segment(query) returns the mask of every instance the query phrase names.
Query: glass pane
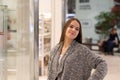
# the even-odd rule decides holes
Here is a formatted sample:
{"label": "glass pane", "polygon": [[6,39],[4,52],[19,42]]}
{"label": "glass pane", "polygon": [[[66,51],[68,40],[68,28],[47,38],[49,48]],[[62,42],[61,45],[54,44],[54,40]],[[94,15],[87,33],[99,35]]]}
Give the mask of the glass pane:
{"label": "glass pane", "polygon": [[5,49],[6,45],[6,28],[7,28],[6,24],[7,10],[7,6],[5,6],[1,5],[0,8],[0,76],[1,80],[6,80],[6,74],[5,74],[7,70],[7,66],[5,65],[7,65],[6,60],[6,47]]}
{"label": "glass pane", "polygon": [[[35,76],[35,67],[34,43],[35,42],[34,37],[34,27],[38,27],[36,26],[34,26],[34,0],[1,0],[0,7],[0,43],[0,79],[3,80],[34,80],[35,78],[38,79]],[[1,8],[1,6],[5,6],[5,8]],[[5,11],[6,9],[6,13]],[[37,63],[36,65],[38,65]],[[5,34],[2,34],[3,33]]]}

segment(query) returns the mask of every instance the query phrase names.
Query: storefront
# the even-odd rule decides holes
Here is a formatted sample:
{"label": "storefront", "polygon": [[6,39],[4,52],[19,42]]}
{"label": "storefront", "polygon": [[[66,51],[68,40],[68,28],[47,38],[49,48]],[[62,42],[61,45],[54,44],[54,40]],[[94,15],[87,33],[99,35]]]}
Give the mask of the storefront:
{"label": "storefront", "polygon": [[[102,3],[104,1],[100,1],[102,7],[96,7],[99,2],[95,0],[67,0],[49,0],[46,2],[47,0],[0,0],[0,79],[3,80],[38,80],[39,76],[47,76],[47,69],[49,54],[50,51],[59,41],[62,29],[63,23],[68,19],[72,17],[76,17],[81,20],[83,32],[83,37],[92,37],[94,40],[93,34],[94,36],[95,32],[93,32],[94,28],[94,24],[92,24],[96,22],[93,17],[98,14],[101,11],[108,11],[113,5],[113,1],[111,0],[107,2]],[[111,4],[106,7],[107,8],[101,8],[105,7],[106,3],[110,2],[109,3]],[[44,5],[45,6],[47,7],[45,9]],[[89,35],[88,31],[89,32],[91,33]],[[99,12],[96,10],[100,10]],[[92,14],[88,14],[88,12],[90,13]]]}

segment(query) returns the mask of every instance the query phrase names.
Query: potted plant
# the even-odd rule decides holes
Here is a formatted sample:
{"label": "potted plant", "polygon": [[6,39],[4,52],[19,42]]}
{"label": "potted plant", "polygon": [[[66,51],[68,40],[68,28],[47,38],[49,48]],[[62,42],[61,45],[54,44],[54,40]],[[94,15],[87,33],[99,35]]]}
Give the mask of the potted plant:
{"label": "potted plant", "polygon": [[115,21],[117,16],[113,13],[111,12],[102,12],[97,16],[94,18],[98,21],[97,22],[95,25],[95,32],[101,36],[99,37],[105,39],[108,35],[109,34],[109,30],[115,25]]}

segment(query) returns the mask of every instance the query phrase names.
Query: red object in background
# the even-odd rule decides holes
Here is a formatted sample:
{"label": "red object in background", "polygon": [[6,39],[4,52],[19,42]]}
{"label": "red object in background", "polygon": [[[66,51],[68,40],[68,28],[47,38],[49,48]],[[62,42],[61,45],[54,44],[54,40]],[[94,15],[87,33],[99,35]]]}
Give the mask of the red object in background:
{"label": "red object in background", "polygon": [[116,2],[120,2],[120,0],[113,0]]}
{"label": "red object in background", "polygon": [[116,5],[112,8],[112,12],[120,12],[120,5]]}
{"label": "red object in background", "polygon": [[116,5],[112,8],[112,12],[115,12],[120,13],[120,0],[114,0],[115,4]]}
{"label": "red object in background", "polygon": [[112,8],[111,12],[115,13],[116,14],[120,17],[120,0],[114,0],[115,4],[116,5]]}

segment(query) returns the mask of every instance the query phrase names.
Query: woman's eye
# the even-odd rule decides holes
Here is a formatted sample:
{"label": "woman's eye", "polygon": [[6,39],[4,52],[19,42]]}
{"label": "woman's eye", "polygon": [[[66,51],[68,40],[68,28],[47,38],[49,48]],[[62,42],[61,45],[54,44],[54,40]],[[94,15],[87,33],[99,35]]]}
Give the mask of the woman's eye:
{"label": "woman's eye", "polygon": [[73,28],[72,24],[70,27],[71,28]]}
{"label": "woman's eye", "polygon": [[73,28],[77,31],[79,31],[79,27],[75,27],[72,25],[68,26],[72,29]]}
{"label": "woman's eye", "polygon": [[75,28],[76,31],[79,31],[79,28]]}

